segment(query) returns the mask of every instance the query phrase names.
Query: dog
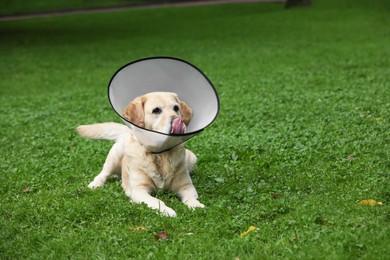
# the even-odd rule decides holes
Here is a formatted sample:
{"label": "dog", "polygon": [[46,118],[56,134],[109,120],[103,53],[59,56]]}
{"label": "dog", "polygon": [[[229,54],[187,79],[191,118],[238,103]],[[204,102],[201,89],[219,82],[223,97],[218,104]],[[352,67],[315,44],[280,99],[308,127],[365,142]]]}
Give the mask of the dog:
{"label": "dog", "polygon": [[[122,178],[122,186],[126,194],[135,203],[145,203],[148,207],[158,210],[165,216],[176,217],[176,212],[162,201],[152,196],[151,192],[156,189],[162,189],[176,192],[181,201],[191,209],[202,208],[206,206],[198,201],[198,194],[193,184],[189,173],[194,169],[197,159],[194,153],[187,149],[181,144],[161,153],[155,154],[147,150],[138,140],[130,128],[122,124],[109,122],[89,125],[82,125],[77,127],[77,131],[83,138],[113,140],[114,144],[109,152],[101,171],[87,187],[93,189],[103,186],[110,176],[116,175]],[[177,94],[168,92],[152,92],[134,99],[125,109],[123,116],[134,124],[147,129],[168,134],[183,134],[192,117],[192,110],[188,105],[179,99]]]}

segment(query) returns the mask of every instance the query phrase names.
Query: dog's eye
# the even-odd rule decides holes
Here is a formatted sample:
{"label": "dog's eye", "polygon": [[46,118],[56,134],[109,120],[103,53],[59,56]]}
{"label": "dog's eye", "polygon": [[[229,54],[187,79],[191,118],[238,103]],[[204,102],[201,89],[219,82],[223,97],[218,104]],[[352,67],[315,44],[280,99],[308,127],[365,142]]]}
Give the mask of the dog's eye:
{"label": "dog's eye", "polygon": [[176,104],[173,108],[174,111],[177,112],[179,111],[179,106],[177,105]]}
{"label": "dog's eye", "polygon": [[163,111],[159,108],[157,107],[153,109],[152,112],[154,114],[159,114]]}

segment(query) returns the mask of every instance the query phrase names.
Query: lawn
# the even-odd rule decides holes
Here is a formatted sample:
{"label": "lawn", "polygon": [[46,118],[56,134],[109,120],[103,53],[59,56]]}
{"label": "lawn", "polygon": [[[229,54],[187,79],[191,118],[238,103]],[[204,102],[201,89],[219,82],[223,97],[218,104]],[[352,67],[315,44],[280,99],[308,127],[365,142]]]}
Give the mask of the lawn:
{"label": "lawn", "polygon": [[[0,22],[0,122],[1,126],[0,195],[0,259],[235,259],[390,259],[390,158],[389,148],[390,124],[390,5],[388,0],[317,0],[311,7],[285,10],[282,4],[239,4],[192,7],[131,10],[111,13],[78,15],[18,21]],[[120,120],[110,106],[107,97],[107,85],[114,72],[128,61],[151,56],[174,56],[190,61],[204,71],[214,84],[220,96],[221,110],[217,120],[201,134],[191,139],[186,145],[198,155],[198,166],[193,175],[193,181],[206,208],[191,212],[171,193],[159,191],[155,194],[178,213],[177,219],[160,216],[145,206],[132,204],[124,194],[118,181],[111,181],[103,188],[92,191],[86,187],[100,170],[111,143],[81,139],[74,131],[79,124]],[[373,199],[384,204],[373,207],[357,204],[363,199]],[[154,236],[161,231],[168,232],[167,241]],[[251,226],[257,229],[239,237]]]}

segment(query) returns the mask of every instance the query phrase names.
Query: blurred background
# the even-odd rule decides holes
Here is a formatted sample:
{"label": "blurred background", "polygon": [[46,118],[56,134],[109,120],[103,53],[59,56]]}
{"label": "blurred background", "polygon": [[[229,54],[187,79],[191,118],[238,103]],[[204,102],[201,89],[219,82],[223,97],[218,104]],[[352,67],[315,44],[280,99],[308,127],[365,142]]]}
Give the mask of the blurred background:
{"label": "blurred background", "polygon": [[0,16],[20,15],[25,14],[36,13],[59,12],[64,12],[83,9],[97,9],[127,7],[135,7],[155,5],[180,4],[191,4],[227,2],[245,3],[246,2],[284,2],[287,8],[298,5],[309,5],[312,0],[55,0],[57,1],[49,0],[30,1],[18,0],[0,0]]}

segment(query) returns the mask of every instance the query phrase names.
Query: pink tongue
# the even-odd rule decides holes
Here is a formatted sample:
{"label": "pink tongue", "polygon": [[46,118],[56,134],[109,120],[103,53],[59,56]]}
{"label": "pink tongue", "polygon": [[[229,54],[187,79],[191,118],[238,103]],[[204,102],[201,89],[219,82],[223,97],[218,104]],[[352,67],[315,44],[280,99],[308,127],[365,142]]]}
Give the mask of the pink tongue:
{"label": "pink tongue", "polygon": [[172,122],[172,126],[171,133],[176,134],[183,134],[185,132],[186,128],[186,127],[182,120],[180,119],[182,118],[175,118]]}

